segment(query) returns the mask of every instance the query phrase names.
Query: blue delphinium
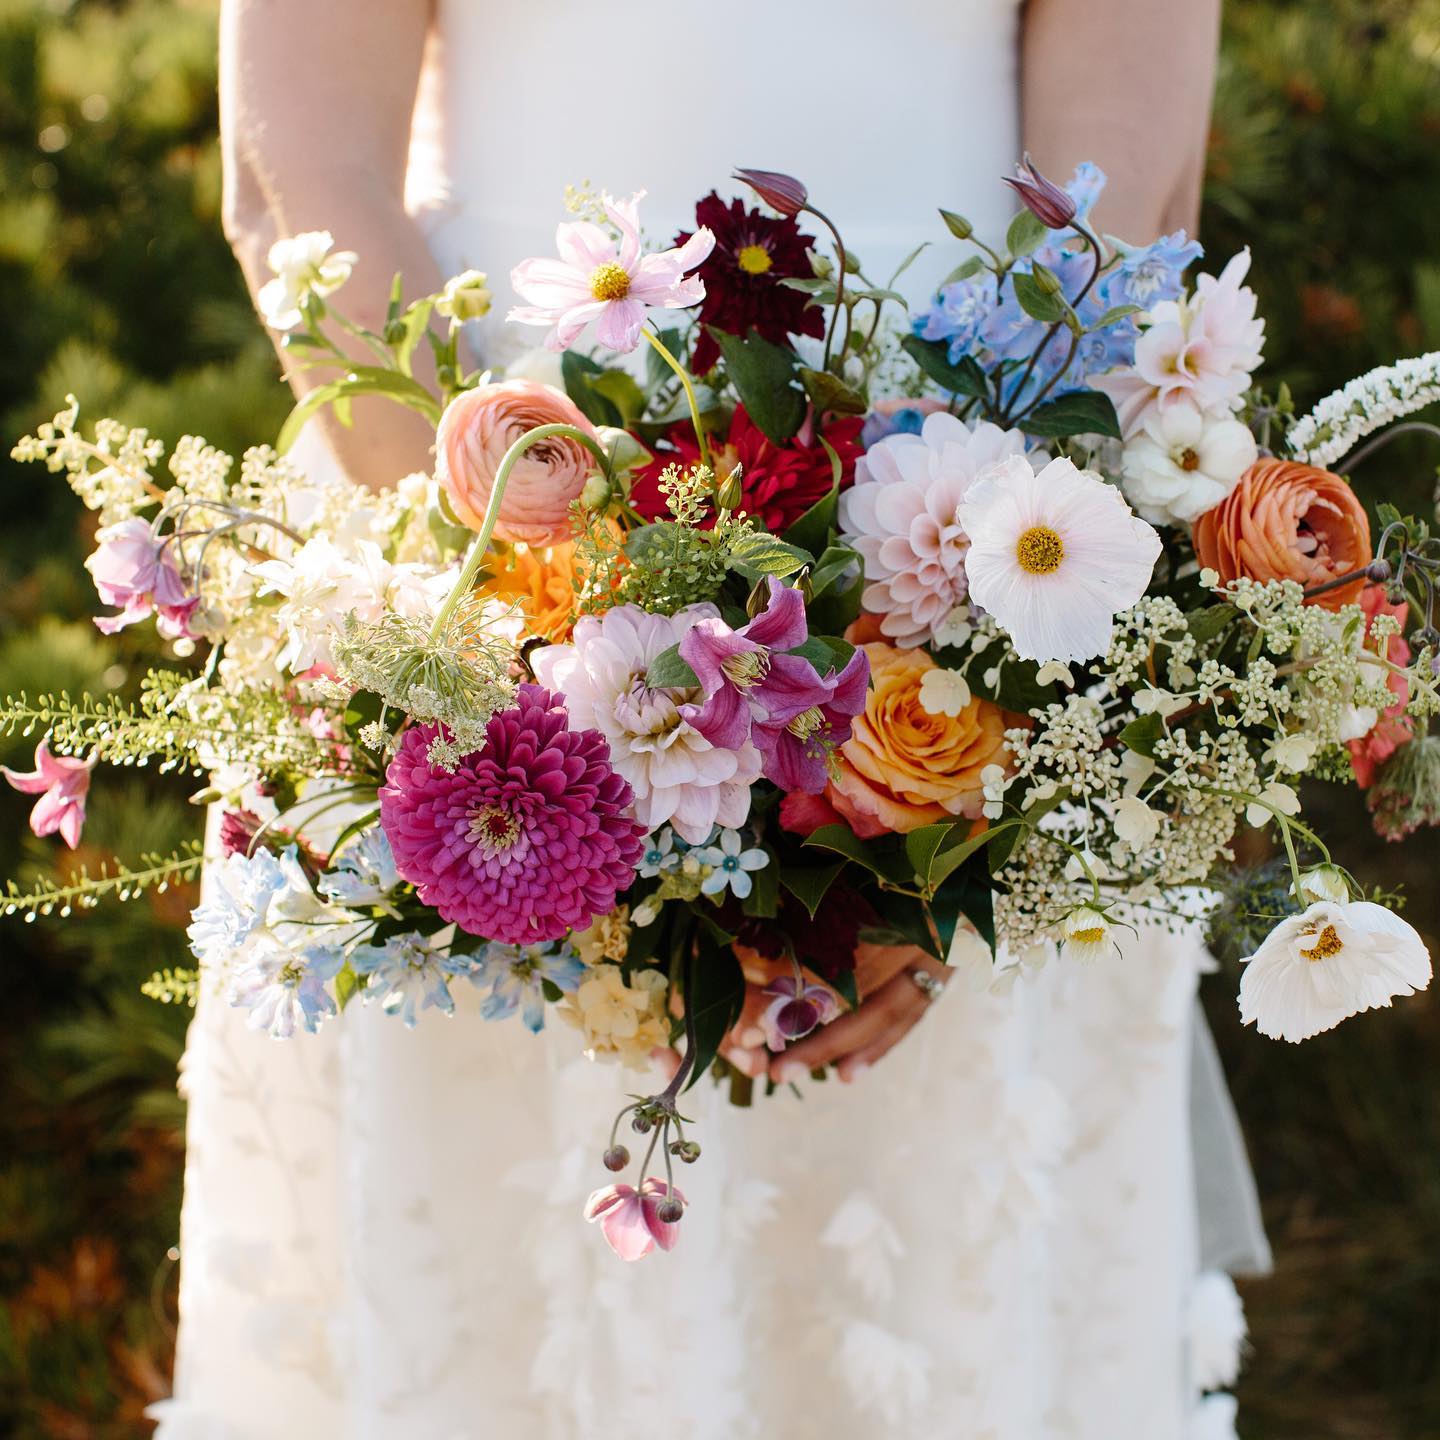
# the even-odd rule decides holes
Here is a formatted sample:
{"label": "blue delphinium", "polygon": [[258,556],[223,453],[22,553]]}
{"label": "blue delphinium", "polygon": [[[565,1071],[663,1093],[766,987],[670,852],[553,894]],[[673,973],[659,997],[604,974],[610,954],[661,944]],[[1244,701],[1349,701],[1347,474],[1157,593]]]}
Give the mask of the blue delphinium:
{"label": "blue delphinium", "polygon": [[319,890],[334,903],[351,908],[378,908],[392,916],[399,914],[388,897],[401,882],[388,838],[381,826],[377,825],[362,834],[341,853],[335,870],[320,879]]}
{"label": "blue delphinium", "polygon": [[[987,272],[943,287],[929,308],[912,319],[913,332],[922,339],[945,342],[952,365],[968,354],[987,370],[1012,362],[1003,391],[1005,405],[1014,413],[1031,403],[1043,392],[1049,399],[1088,386],[1095,375],[1133,363],[1138,330],[1131,315],[1122,316],[1082,338],[1071,358],[1071,333],[1062,327],[1044,346],[1026,380],[1020,379],[1050,326],[1025,313],[1008,283],[998,295],[995,275]],[[1087,329],[1114,308],[1131,305],[1145,309],[1181,294],[1183,270],[1203,252],[1180,231],[1142,247],[1122,247],[1119,260],[1075,308]],[[1084,288],[1093,267],[1093,254],[1072,231],[1051,231],[1033,254],[1016,262],[1014,273],[1032,273],[1037,262],[1056,274],[1064,295],[1072,300]],[[1084,221],[1104,188],[1105,176],[1096,166],[1082,163],[1066,190],[1077,203],[1077,220]]]}
{"label": "blue delphinium", "polygon": [[230,981],[227,992],[228,1003],[248,1010],[247,1024],[250,1029],[265,1031],[278,1040],[291,1038],[298,1028],[315,1034],[322,1020],[337,1013],[336,1004],[327,986],[343,965],[343,953],[338,947],[310,946],[296,953],[268,936],[251,947]]}
{"label": "blue delphinium", "polygon": [[471,972],[472,981],[482,988],[488,985],[491,991],[481,1006],[481,1015],[488,1020],[506,1019],[520,1009],[524,1023],[533,1033],[541,1031],[544,1024],[544,980],[566,993],[576,991],[588,968],[568,944],[534,944],[524,946],[491,942],[481,953],[478,963]]}
{"label": "blue delphinium", "polygon": [[407,1027],[414,1028],[421,1010],[435,1007],[448,1016],[454,1012],[454,1001],[448,986],[449,977],[469,973],[472,964],[467,957],[452,957],[447,949],[453,937],[453,927],[426,938],[414,933],[391,937],[381,945],[360,945],[352,952],[351,962],[357,974],[368,978],[362,995],[367,1002],[377,998],[386,1014],[399,1014]]}
{"label": "blue delphinium", "polygon": [[206,899],[194,910],[187,932],[194,955],[204,964],[221,964],[267,923],[272,901],[298,883],[308,892],[309,888],[299,864],[294,845],[278,857],[267,849],[259,849],[252,855],[232,853],[210,872]]}

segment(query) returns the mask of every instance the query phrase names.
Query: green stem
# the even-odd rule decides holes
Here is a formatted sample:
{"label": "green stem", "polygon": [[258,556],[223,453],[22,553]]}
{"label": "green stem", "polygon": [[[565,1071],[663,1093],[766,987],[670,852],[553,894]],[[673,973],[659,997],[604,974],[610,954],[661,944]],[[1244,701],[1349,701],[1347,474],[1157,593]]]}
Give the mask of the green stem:
{"label": "green stem", "polygon": [[829,371],[832,346],[840,311],[844,303],[845,292],[846,252],[844,244],[837,228],[827,215],[809,204],[803,207],[829,230],[835,245],[837,262],[835,306],[826,329],[822,369]]}
{"label": "green stem", "polygon": [[[686,370],[653,329],[647,328],[641,331],[645,339],[676,375],[682,384],[690,410],[692,423],[700,450],[701,462],[713,472],[708,441],[702,421],[696,393],[691,378]],[[717,482],[722,477],[714,476]]]}
{"label": "green stem", "polygon": [[602,467],[609,465],[609,457],[593,437],[573,425],[562,423],[551,423],[532,428],[516,440],[505,453],[497,470],[481,528],[471,546],[456,584],[437,614],[430,635],[432,643],[438,640],[458,606],[470,590],[490,543],[511,472],[518,461],[531,446],[542,440],[558,436],[578,441],[594,455]]}

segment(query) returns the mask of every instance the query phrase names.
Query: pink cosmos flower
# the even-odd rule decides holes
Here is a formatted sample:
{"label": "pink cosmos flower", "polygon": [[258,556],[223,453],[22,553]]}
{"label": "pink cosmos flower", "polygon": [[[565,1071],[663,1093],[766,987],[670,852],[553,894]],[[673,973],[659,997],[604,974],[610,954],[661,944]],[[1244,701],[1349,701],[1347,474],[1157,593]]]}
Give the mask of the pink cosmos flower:
{"label": "pink cosmos flower", "polygon": [[660,1220],[658,1213],[660,1202],[670,1195],[684,1203],[684,1195],[656,1178],[646,1178],[638,1190],[626,1184],[609,1185],[592,1193],[585,1204],[584,1217],[589,1222],[600,1221],[604,1237],[612,1249],[623,1261],[636,1261],[650,1253],[657,1244],[665,1251],[673,1249],[678,1240],[679,1223]]}
{"label": "pink cosmos flower", "polygon": [[23,793],[41,795],[31,813],[30,824],[34,835],[42,838],[58,831],[69,848],[74,849],[79,845],[94,758],[83,760],[52,755],[43,739],[36,748],[34,772],[22,773],[0,765],[0,771],[13,788]]}
{"label": "pink cosmos flower", "polygon": [[688,273],[703,263],[714,248],[715,236],[702,226],[679,248],[642,255],[637,211],[643,190],[627,201],[603,198],[607,215],[620,234],[619,246],[600,225],[587,221],[566,222],[557,226],[556,245],[560,259],[531,258],[512,269],[512,288],[529,304],[512,308],[507,319],[521,324],[552,326],[543,343],[553,351],[567,350],[593,320],[600,343],[615,352],[630,353],[638,344],[648,308],[672,309],[693,306],[705,298],[704,283]]}
{"label": "pink cosmos flower", "polygon": [[803,1037],[833,1019],[839,1007],[833,993],[824,987],[808,983],[794,975],[777,977],[762,992],[774,998],[761,1017],[760,1022],[768,1048],[775,1052],[783,1051],[790,1043]]}
{"label": "pink cosmos flower", "polygon": [[188,622],[199,603],[199,597],[188,594],[169,548],[163,545],[147,522],[134,517],[99,531],[99,547],[85,561],[103,603],[120,607],[120,615],[96,617],[95,624],[104,634],[112,634],[155,613],[160,635],[172,639],[189,635]]}

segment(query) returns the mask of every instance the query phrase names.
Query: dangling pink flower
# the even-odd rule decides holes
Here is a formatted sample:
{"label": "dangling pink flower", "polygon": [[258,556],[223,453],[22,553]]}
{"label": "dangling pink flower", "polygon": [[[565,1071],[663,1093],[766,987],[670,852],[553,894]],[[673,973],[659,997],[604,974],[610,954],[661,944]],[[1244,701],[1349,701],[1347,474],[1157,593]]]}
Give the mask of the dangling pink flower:
{"label": "dangling pink flower", "polygon": [[583,1216],[590,1222],[600,1221],[604,1237],[612,1249],[623,1261],[635,1261],[644,1257],[658,1244],[665,1252],[673,1249],[678,1240],[679,1220],[667,1221],[660,1218],[662,1203],[669,1199],[685,1204],[682,1192],[653,1177],[644,1179],[639,1190],[627,1184],[615,1184],[593,1191],[586,1203]]}
{"label": "dangling pink flower", "polygon": [[171,553],[143,519],[131,518],[99,531],[99,547],[85,561],[103,603],[120,607],[120,615],[96,617],[95,624],[104,634],[112,634],[155,613],[160,635],[172,639],[189,636],[188,621],[199,603],[199,597],[188,594]]}
{"label": "dangling pink flower", "polygon": [[51,755],[47,741],[42,740],[35,751],[35,770],[25,774],[0,765],[0,772],[16,791],[41,796],[31,812],[30,825],[34,834],[41,838],[58,832],[69,848],[74,849],[78,846],[85,817],[86,802],[94,759],[84,760]]}
{"label": "dangling pink flower", "polygon": [[833,993],[824,987],[807,983],[798,976],[781,976],[765,987],[764,993],[775,998],[759,1019],[768,1048],[776,1052],[783,1051],[790,1043],[807,1035],[819,1026],[828,1023],[837,1013],[838,1005]]}
{"label": "dangling pink flower", "polygon": [[511,286],[529,304],[512,308],[507,319],[518,323],[551,326],[544,345],[554,351],[567,350],[593,320],[600,344],[624,354],[637,347],[648,308],[672,309],[688,307],[704,300],[705,286],[696,276],[687,275],[707,259],[716,242],[712,231],[702,226],[678,248],[642,255],[637,210],[643,191],[626,201],[604,197],[605,212],[621,236],[618,246],[601,226],[587,220],[559,224],[555,240],[560,259],[531,258],[512,269]]}

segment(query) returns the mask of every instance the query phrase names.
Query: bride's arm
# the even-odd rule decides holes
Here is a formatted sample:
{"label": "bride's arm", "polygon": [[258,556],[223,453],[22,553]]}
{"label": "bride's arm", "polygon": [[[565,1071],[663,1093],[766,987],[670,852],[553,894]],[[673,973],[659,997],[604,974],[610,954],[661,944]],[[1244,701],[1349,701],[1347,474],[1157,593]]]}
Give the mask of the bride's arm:
{"label": "bride's arm", "polygon": [[[380,328],[393,274],[403,271],[408,294],[423,294],[437,287],[439,276],[423,237],[404,207],[404,184],[412,119],[431,10],[430,0],[224,0],[221,15],[221,136],[225,170],[224,227],[253,294],[269,277],[266,256],[274,239],[310,230],[330,230],[338,248],[358,251],[361,259],[343,293],[345,314],[370,328]],[[431,428],[418,416],[386,400],[356,403],[354,429],[341,428],[327,411],[317,421],[351,478],[375,488],[430,465]],[[298,395],[331,376],[292,372],[288,378]]]}
{"label": "bride's arm", "polygon": [[1021,59],[1022,129],[1025,143],[1040,170],[1063,184],[1079,161],[1092,160],[1106,172],[1110,181],[1095,214],[1102,230],[1140,245],[1182,226],[1193,234],[1197,224],[1216,61],[1221,0],[1029,0],[1024,11]]}

